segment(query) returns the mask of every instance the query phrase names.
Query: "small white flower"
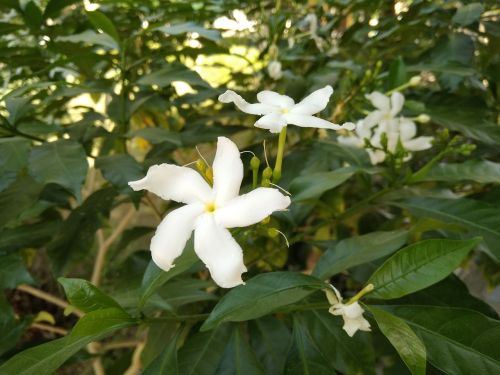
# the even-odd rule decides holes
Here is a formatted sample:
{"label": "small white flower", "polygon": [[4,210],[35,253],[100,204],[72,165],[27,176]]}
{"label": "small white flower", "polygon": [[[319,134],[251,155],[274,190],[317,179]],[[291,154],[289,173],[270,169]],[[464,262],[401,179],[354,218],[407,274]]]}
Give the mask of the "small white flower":
{"label": "small white flower", "polygon": [[280,62],[275,60],[270,62],[267,68],[269,76],[274,80],[278,80],[282,78],[283,74],[282,71],[282,67]]}
{"label": "small white flower", "polygon": [[364,310],[357,301],[352,303],[344,304],[342,297],[337,289],[331,285],[330,285],[334,292],[333,294],[330,289],[325,291],[329,302],[332,306],[329,310],[330,313],[337,316],[342,316],[344,323],[343,328],[351,338],[358,330],[365,331],[370,331],[370,324],[363,316]]}
{"label": "small white flower", "polygon": [[291,200],[276,189],[262,187],[240,196],[238,195],[244,172],[239,150],[232,140],[219,136],[216,155],[213,164],[213,188],[208,184],[199,173],[190,168],[167,164],[155,165],[149,168],[145,178],[128,183],[135,190],[147,190],[166,200],[170,199],[186,205],[170,212],[159,225],[151,242],[152,260],[161,268],[166,271],[173,267],[173,262],[182,252],[194,229],[194,251],[208,268],[214,281],[223,288],[230,288],[244,283],[241,276],[247,270],[243,262],[243,253],[241,248],[231,235],[227,228],[243,227],[258,223],[275,211],[287,209]]}
{"label": "small white flower", "polygon": [[[427,136],[416,137],[417,129],[416,125],[412,120],[402,117],[396,117],[401,110],[404,104],[404,96],[398,92],[393,93],[390,98],[379,92],[375,92],[366,95],[376,109],[366,116],[366,118],[358,122],[353,136],[341,136],[338,138],[339,142],[353,147],[363,148],[365,144],[365,139],[368,139],[373,147],[382,148],[381,140],[384,133],[387,138],[387,150],[392,153],[396,152],[399,141],[406,151],[419,151],[431,148],[433,137]],[[377,164],[383,162],[386,157],[385,151],[379,150],[367,149],[372,164]]]}
{"label": "small white flower", "polygon": [[328,85],[321,89],[315,91],[305,98],[300,102],[296,104],[292,98],[272,91],[262,91],[257,94],[258,103],[253,104],[249,103],[233,91],[228,90],[217,98],[223,103],[229,103],[233,102],[241,111],[251,114],[263,116],[254,124],[257,127],[270,130],[273,133],[278,133],[287,125],[295,125],[303,127],[323,128],[337,130],[342,129],[353,130],[356,126],[352,123],[347,123],[343,125],[338,125],[314,116],[313,115],[323,110],[326,106],[333,91],[332,87]]}

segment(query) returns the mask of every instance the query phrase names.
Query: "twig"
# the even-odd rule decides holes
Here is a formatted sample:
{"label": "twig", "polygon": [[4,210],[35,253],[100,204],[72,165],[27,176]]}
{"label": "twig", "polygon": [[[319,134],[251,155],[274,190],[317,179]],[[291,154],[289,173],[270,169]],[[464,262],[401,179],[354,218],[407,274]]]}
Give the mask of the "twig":
{"label": "twig", "polygon": [[141,361],[141,355],[143,350],[145,346],[145,342],[140,342],[137,346],[133,353],[132,358],[131,364],[128,369],[124,372],[124,375],[135,375],[139,374],[142,366]]}
{"label": "twig", "polygon": [[127,226],[130,221],[133,217],[135,213],[135,208],[132,206],[125,215],[111,234],[99,247],[92,274],[91,279],[92,284],[97,286],[99,285],[105,258],[106,255],[110,247],[116,239],[120,236]]}
{"label": "twig", "polygon": [[138,345],[144,341],[140,340],[125,340],[123,341],[116,341],[108,343],[103,343],[101,346],[101,352],[104,352],[117,349],[129,348],[134,347]]}
{"label": "twig", "polygon": [[58,334],[64,336],[68,334],[68,331],[62,328],[45,324],[39,323],[32,323],[30,328],[33,328],[49,332]]}
{"label": "twig", "polygon": [[[66,301],[50,294],[26,284],[22,284],[16,287],[19,290],[28,293],[36,297],[44,300],[65,309],[71,305]],[[83,312],[77,309],[72,309],[71,313],[81,318],[84,314]]]}

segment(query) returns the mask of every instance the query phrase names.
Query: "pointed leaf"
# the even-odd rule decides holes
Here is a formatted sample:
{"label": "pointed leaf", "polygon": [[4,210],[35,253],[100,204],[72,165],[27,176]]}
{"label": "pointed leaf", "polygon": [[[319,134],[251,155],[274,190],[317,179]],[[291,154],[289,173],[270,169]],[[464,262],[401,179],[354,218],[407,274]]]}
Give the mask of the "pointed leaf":
{"label": "pointed leaf", "polygon": [[178,335],[176,335],[170,340],[169,344],[165,348],[151,364],[144,369],[141,375],[178,375],[177,351],[177,347]]}

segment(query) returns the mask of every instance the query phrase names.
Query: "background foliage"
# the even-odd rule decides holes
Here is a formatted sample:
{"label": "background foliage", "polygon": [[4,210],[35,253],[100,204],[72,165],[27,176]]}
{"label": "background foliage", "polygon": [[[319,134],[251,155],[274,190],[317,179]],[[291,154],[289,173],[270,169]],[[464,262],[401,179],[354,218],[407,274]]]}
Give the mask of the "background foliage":
{"label": "background foliage", "polygon": [[[3,0],[0,4],[0,84],[0,288],[1,374],[101,373],[189,374],[278,373],[345,374],[403,373],[498,374],[500,324],[496,312],[477,296],[498,305],[498,271],[500,230],[499,11],[497,2],[441,1],[230,1],[101,0],[99,9],[75,0]],[[270,88],[298,99],[328,83],[337,90],[322,117],[336,122],[355,121],[372,109],[363,95],[375,90],[384,92],[404,84],[414,75],[422,76],[422,85],[404,90],[406,117],[427,113],[432,118],[419,132],[436,137],[435,146],[404,163],[392,159],[374,169],[364,150],[350,149],[336,142],[336,133],[290,127],[281,186],[293,193],[290,213],[274,215],[270,222],[233,233],[245,252],[247,285],[229,291],[217,289],[189,246],[168,274],[150,262],[149,240],[160,219],[175,206],[152,195],[132,192],[126,182],[142,177],[149,166],[163,161],[183,165],[197,159],[196,144],[208,160],[214,153],[213,142],[219,134],[228,136],[264,160],[262,142],[266,139],[269,160],[275,156],[277,138],[252,126],[255,119],[215,100],[229,86],[253,101],[257,91]],[[351,340],[342,329],[342,319],[330,315],[322,289],[327,278],[348,297],[371,280],[378,288],[364,300],[373,332],[358,332]],[[282,78],[270,77],[267,67],[272,60],[281,62]],[[290,242],[290,249],[273,228],[285,232]],[[249,171],[245,189],[252,184]]]}

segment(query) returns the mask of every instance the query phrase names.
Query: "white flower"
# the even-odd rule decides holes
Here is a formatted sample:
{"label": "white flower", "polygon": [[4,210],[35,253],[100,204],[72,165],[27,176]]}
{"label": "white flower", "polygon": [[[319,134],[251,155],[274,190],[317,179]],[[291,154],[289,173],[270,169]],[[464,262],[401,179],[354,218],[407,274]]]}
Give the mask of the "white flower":
{"label": "white flower", "polygon": [[269,76],[274,80],[278,80],[282,78],[283,74],[282,73],[282,67],[280,62],[278,61],[271,61],[268,66],[267,68]]}
{"label": "white flower", "polygon": [[[406,151],[419,151],[431,148],[433,137],[427,136],[416,137],[417,129],[416,125],[412,120],[402,117],[396,117],[402,109],[405,100],[403,95],[398,92],[393,93],[390,98],[379,92],[375,92],[366,95],[376,109],[366,116],[366,118],[358,122],[353,136],[341,136],[338,138],[339,142],[351,146],[361,148],[365,146],[365,139],[368,139],[373,147],[382,148],[381,140],[384,133],[387,138],[387,150],[392,153],[396,152],[399,141]],[[373,165],[383,162],[386,157],[386,153],[381,150],[366,149]]]}
{"label": "white flower", "polygon": [[357,301],[352,303],[344,304],[342,297],[337,289],[331,285],[330,285],[334,292],[334,295],[330,290],[326,290],[326,294],[329,302],[332,306],[329,310],[330,313],[337,316],[342,316],[344,323],[343,328],[351,338],[358,330],[365,331],[370,331],[370,324],[363,316],[364,310]]}
{"label": "white flower", "polygon": [[152,260],[161,268],[166,271],[173,267],[173,262],[182,252],[194,229],[194,251],[208,268],[214,281],[223,288],[229,288],[243,284],[241,274],[247,271],[243,261],[243,251],[226,228],[245,227],[259,222],[277,210],[284,210],[290,205],[290,199],[282,194],[277,189],[261,187],[241,196],[238,195],[244,172],[239,150],[233,142],[224,137],[219,137],[216,154],[213,164],[213,188],[208,184],[199,173],[192,169],[169,164],[161,164],[150,167],[145,178],[128,183],[135,191],[145,189],[166,200],[170,199],[186,205],[170,212],[159,225],[151,242]]}
{"label": "white flower", "polygon": [[273,133],[278,133],[286,126],[290,124],[305,127],[323,128],[336,130],[343,129],[352,130],[356,126],[350,122],[343,125],[338,125],[311,115],[321,112],[326,106],[333,91],[332,87],[328,85],[321,89],[315,91],[305,98],[300,102],[296,104],[292,98],[272,91],[262,91],[257,94],[258,103],[252,104],[245,101],[241,96],[230,90],[228,90],[217,99],[224,103],[229,103],[233,102],[241,111],[251,114],[258,115],[263,115],[255,124],[256,127],[270,130]]}

